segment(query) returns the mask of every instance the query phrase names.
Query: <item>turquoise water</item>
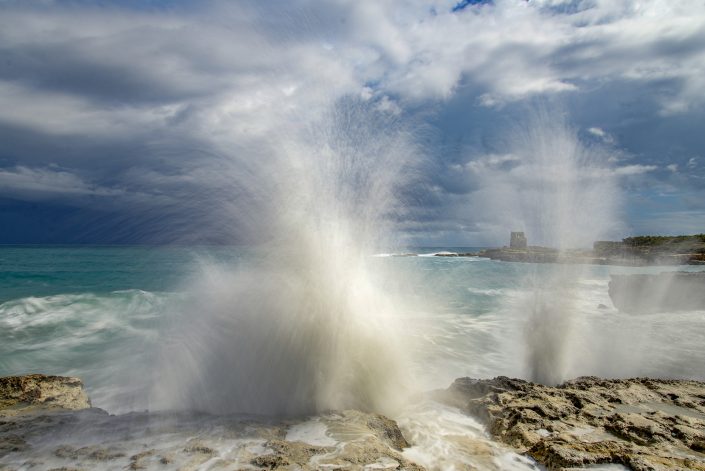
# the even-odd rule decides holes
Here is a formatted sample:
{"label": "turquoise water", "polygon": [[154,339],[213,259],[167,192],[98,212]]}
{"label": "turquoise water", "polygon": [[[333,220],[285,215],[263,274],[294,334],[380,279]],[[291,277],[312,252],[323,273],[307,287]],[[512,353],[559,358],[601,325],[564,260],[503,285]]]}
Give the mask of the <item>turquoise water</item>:
{"label": "turquoise water", "polygon": [[[610,273],[659,272],[665,268],[642,268],[569,266],[561,274],[571,280],[569,302],[562,293],[542,289],[554,273],[556,266],[506,263],[474,258],[408,257],[371,257],[371,266],[382,274],[391,269],[400,276],[381,278],[381,288],[395,291],[404,298],[403,323],[411,327],[402,341],[410,346],[413,375],[419,389],[443,388],[459,376],[490,377],[502,374],[521,377],[530,376],[531,343],[526,335],[540,325],[556,321],[535,316],[536,292],[543,292],[546,304],[558,306],[561,318],[570,318],[570,325],[553,329],[561,342],[564,374],[570,377],[587,374],[618,377],[644,375],[705,379],[705,312],[670,313],[636,316],[619,313],[612,305],[606,290]],[[170,324],[187,316],[198,316],[201,307],[214,301],[202,292],[196,300],[190,290],[204,260],[224,266],[236,266],[252,254],[235,247],[205,247],[194,249],[175,247],[5,247],[0,247],[0,376],[35,372],[82,376],[95,404],[112,411],[141,410],[148,407],[147,390],[160,373],[157,361],[165,341]],[[419,253],[430,253],[441,249],[413,249]],[[449,248],[458,251],[470,251],[474,248]]]}
{"label": "turquoise water", "polygon": [[147,291],[169,291],[175,289],[183,278],[193,273],[195,260],[199,257],[208,256],[227,261],[236,261],[240,255],[235,248],[209,247],[189,249],[179,247],[101,246],[74,247],[70,246],[0,246],[0,302],[30,296],[38,297],[58,294],[97,293],[107,293],[120,290],[139,289]]}

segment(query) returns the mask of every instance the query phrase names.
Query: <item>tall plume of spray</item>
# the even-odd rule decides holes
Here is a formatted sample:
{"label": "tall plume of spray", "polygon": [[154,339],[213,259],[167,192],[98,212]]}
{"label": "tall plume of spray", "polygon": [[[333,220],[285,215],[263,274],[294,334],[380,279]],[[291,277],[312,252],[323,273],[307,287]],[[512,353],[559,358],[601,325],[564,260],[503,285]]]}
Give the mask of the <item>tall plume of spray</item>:
{"label": "tall plume of spray", "polygon": [[418,153],[411,137],[393,114],[383,111],[373,103],[355,98],[341,98],[314,122],[302,124],[287,115],[287,127],[264,148],[235,161],[232,172],[242,203],[232,202],[232,218],[263,242],[233,269],[205,262],[202,276],[195,282],[194,299],[169,335],[160,369],[164,372],[154,390],[152,402],[156,408],[187,408],[219,413],[250,413],[274,415],[305,414],[323,410],[350,408],[390,412],[403,387],[406,355],[400,343],[400,304],[383,291],[371,266],[376,245],[383,243],[387,219],[402,208],[396,194]]}
{"label": "tall plume of spray", "polygon": [[[562,251],[579,248],[589,248],[595,240],[607,237],[619,230],[617,177],[610,169],[610,155],[606,149],[581,142],[577,133],[559,112],[541,107],[529,114],[529,119],[511,135],[509,142],[509,157],[515,166],[509,170],[489,177],[494,195],[489,201],[496,201],[492,209],[506,219],[502,224],[506,229],[526,231],[530,245],[554,247]],[[556,384],[568,379],[574,357],[573,342],[578,334],[575,317],[577,308],[576,288],[585,270],[578,265],[549,264],[532,267],[523,281],[525,295],[511,307],[519,318],[525,319],[523,336],[526,374],[531,380],[546,384]]]}

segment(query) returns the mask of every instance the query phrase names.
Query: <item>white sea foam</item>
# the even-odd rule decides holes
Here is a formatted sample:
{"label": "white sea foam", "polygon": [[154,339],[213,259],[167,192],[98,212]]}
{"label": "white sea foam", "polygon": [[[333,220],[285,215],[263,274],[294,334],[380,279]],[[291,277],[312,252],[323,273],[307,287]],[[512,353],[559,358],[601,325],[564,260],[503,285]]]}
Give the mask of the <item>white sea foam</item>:
{"label": "white sea foam", "polygon": [[288,428],[285,440],[302,442],[316,446],[334,446],[340,443],[328,434],[328,429],[325,423],[320,418],[316,417],[307,421],[296,424]]}
{"label": "white sea foam", "polygon": [[99,294],[95,293],[63,294],[41,297],[20,298],[0,304],[0,369],[6,374],[25,374],[31,372],[76,375],[84,380],[94,405],[116,412],[144,409],[147,405],[143,379],[151,373],[148,367],[158,344],[160,326],[168,314],[170,308],[182,299],[180,295],[165,293],[153,293],[140,290],[128,290]]}
{"label": "white sea foam", "polygon": [[[576,131],[569,126],[559,112],[540,109],[508,136],[507,152],[517,157],[517,166],[508,172],[502,171],[485,175],[488,185],[486,200],[490,208],[504,219],[503,225],[512,224],[508,230],[524,229],[531,243],[565,249],[580,247],[604,238],[618,227],[619,198],[616,177],[609,169],[609,153],[602,149],[587,146],[581,142]],[[517,312],[512,317],[523,327],[521,337],[507,340],[507,347],[518,342],[525,347],[518,360],[525,362],[524,377],[541,383],[554,384],[570,378],[571,365],[578,353],[574,347],[578,334],[578,294],[586,269],[577,265],[547,264],[527,271],[519,284],[525,292],[517,298],[506,298],[506,307]]]}
{"label": "white sea foam", "polygon": [[398,419],[399,426],[413,446],[403,451],[404,456],[410,460],[424,466],[430,470],[446,470],[479,469],[489,471],[500,471],[507,470],[516,471],[541,469],[530,459],[522,456],[491,440],[481,423],[459,410],[433,402],[427,401],[410,406]]}
{"label": "white sea foam", "polygon": [[432,252],[428,253],[418,254],[418,256],[423,257],[447,256],[449,256],[457,255],[457,253],[456,252],[444,251],[440,251],[438,252]]}
{"label": "white sea foam", "polygon": [[[213,374],[234,374],[230,368],[249,352],[231,344],[246,346],[257,359],[243,359],[262,366],[262,349],[287,360],[263,369],[283,374],[309,359],[294,356],[316,352],[333,330],[330,326],[290,325],[294,321],[280,312],[303,291],[286,276],[262,275],[250,279],[252,266],[239,270],[206,263],[201,287],[192,285],[188,296],[135,290],[100,294],[73,294],[19,299],[0,304],[1,360],[16,373],[25,373],[42,364],[42,372],[83,376],[95,405],[116,412],[152,408],[142,387],[146,377],[169,384],[156,363],[152,368],[151,355],[161,343],[164,322],[203,328],[196,319],[201,315],[209,329],[219,330],[203,348],[201,352],[237,352],[214,360]],[[397,258],[382,259],[360,258],[376,263],[374,272],[366,265],[365,279],[374,285],[375,293],[387,292],[385,265],[420,271],[428,290],[446,289],[434,308],[411,302],[388,311],[400,317],[390,325],[413,324],[417,329],[397,332],[397,339],[413,346],[415,353],[406,365],[418,390],[445,388],[457,377],[527,376],[527,365],[521,360],[524,352],[525,298],[531,287],[517,288],[526,278],[525,273],[538,269],[535,276],[553,276],[548,267],[517,264],[498,272],[494,264],[443,263],[440,269],[434,260],[425,259],[409,264]],[[573,333],[564,373],[570,377],[593,374],[610,377],[649,376],[705,379],[704,311],[634,315],[619,313],[611,304],[606,288],[609,272],[634,273],[641,269],[595,267],[593,273],[580,269],[590,283],[575,282],[570,292],[573,311]],[[402,406],[401,410],[391,411],[413,445],[404,456],[434,469],[462,469],[470,465],[482,470],[533,469],[534,463],[491,441],[476,420],[456,410],[428,402]],[[287,430],[287,437],[314,444],[333,444],[335,440],[324,427],[318,415]],[[273,305],[272,314],[245,319],[244,334],[234,333],[230,308],[242,308],[241,299],[261,299],[257,307]],[[365,345],[374,345],[379,339],[386,340],[387,323],[361,326],[350,323],[351,341],[357,341],[371,327],[379,329]],[[355,358],[366,364],[385,366],[379,371],[357,371],[365,378],[373,378],[388,366],[379,355],[385,345]],[[242,444],[229,438],[213,441],[219,455],[233,458]],[[306,341],[289,345],[260,345],[245,337],[254,333],[256,339],[285,339],[303,334]],[[484,296],[482,287],[468,290],[468,284],[491,277],[503,294]],[[162,449],[183,440],[183,435],[160,434],[147,440]],[[281,297],[265,298],[271,287],[260,291],[257,282],[280,280]],[[290,385],[293,377],[270,377],[273,386]],[[76,445],[90,445],[95,439],[89,436],[75,436]],[[195,429],[208,428],[211,438],[220,436],[206,421]],[[174,348],[194,348],[173,336]],[[131,450],[142,443],[136,441],[119,445]],[[205,389],[203,399],[221,399]],[[263,442],[252,442],[246,445],[257,451]],[[474,307],[477,300],[486,304],[483,312]],[[209,309],[223,309],[212,314],[201,305],[206,300]],[[393,383],[392,395],[404,395]],[[323,301],[309,297],[306,306]],[[193,316],[190,324],[184,324],[183,316]],[[244,298],[233,286],[249,292]],[[306,320],[321,322],[316,313]],[[199,332],[187,331],[184,335],[201,336]],[[265,397],[267,405],[279,397]],[[316,367],[326,368],[326,357]],[[317,394],[326,400],[323,386]],[[201,360],[198,367],[210,366]],[[170,361],[186,358],[176,355]]]}

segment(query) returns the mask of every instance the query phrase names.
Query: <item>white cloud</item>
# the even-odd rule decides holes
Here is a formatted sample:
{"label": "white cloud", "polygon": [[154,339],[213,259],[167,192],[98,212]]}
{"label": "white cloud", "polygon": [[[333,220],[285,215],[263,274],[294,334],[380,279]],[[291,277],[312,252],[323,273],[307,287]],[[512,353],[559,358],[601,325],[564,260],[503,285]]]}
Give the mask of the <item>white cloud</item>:
{"label": "white cloud", "polygon": [[[494,4],[451,13],[455,0],[435,1],[433,15],[426,0],[399,3],[364,0],[270,2],[229,2],[214,0],[192,8],[133,10],[123,7],[72,5],[51,2],[39,9],[18,1],[0,7],[0,125],[51,137],[64,144],[62,166],[73,169],[74,149],[68,149],[63,140],[79,135],[88,141],[135,143],[135,148],[120,156],[110,169],[98,157],[85,158],[84,166],[146,189],[150,184],[165,191],[185,185],[203,186],[204,192],[228,179],[223,158],[185,149],[177,156],[150,155],[151,146],[180,145],[182,139],[229,157],[247,169],[267,159],[317,122],[343,97],[355,96],[401,121],[420,104],[425,109],[490,107],[489,114],[533,97],[573,96],[618,84],[635,93],[627,97],[610,95],[631,123],[640,122],[643,102],[656,103],[663,118],[690,112],[705,104],[705,14],[700,0],[664,1],[495,0]],[[433,198],[454,200],[437,212],[456,211],[460,198],[486,177],[488,198],[490,179],[509,192],[520,183],[530,194],[531,185],[553,182],[550,172],[535,180],[538,150],[529,160],[519,149],[506,145],[512,153],[482,148],[483,157],[449,168],[448,187],[438,183]],[[0,174],[4,191],[43,194],[94,194],[103,190],[91,187],[92,173],[54,169],[24,163]],[[609,166],[585,168],[585,177],[645,175],[657,167],[639,164],[620,166],[616,156]],[[591,135],[612,146],[625,140],[621,129],[598,116],[582,124]],[[458,210],[475,227],[501,227],[497,221],[476,219],[472,209]],[[694,170],[699,164],[694,157],[684,166]],[[474,122],[462,124],[470,135]],[[567,139],[564,150],[574,152]],[[438,148],[428,151],[435,158]]]}
{"label": "white cloud", "polygon": [[609,133],[605,132],[602,128],[596,127],[592,127],[588,129],[589,133],[601,139],[604,143],[609,144],[614,143],[614,139]]}
{"label": "white cloud", "polygon": [[519,156],[511,154],[490,154],[476,158],[466,163],[464,167],[475,173],[479,173],[487,169],[498,170],[502,164],[517,163],[522,160]]}
{"label": "white cloud", "polygon": [[634,164],[615,168],[613,172],[617,175],[624,176],[638,175],[653,171],[659,167],[652,165],[648,165]]}
{"label": "white cloud", "polygon": [[127,137],[138,131],[148,128],[163,127],[168,119],[174,116],[179,109],[173,105],[153,106],[116,106],[112,107],[98,106],[86,98],[69,94],[49,91],[37,90],[23,85],[0,80],[0,122],[22,127],[49,134],[64,135],[87,135],[99,138],[119,135]]}
{"label": "white cloud", "polygon": [[650,170],[638,165],[612,169],[607,161],[607,155],[580,142],[575,131],[561,121],[557,114],[547,112],[535,116],[513,132],[507,144],[509,152],[502,154],[491,154],[477,158],[465,165],[475,175],[476,189],[459,203],[460,219],[478,222],[487,231],[491,229],[494,241],[503,241],[511,230],[524,230],[535,244],[565,247],[588,247],[595,240],[614,234],[621,226],[618,220],[619,205],[618,176]]}
{"label": "white cloud", "polygon": [[10,169],[0,170],[0,193],[5,196],[18,194],[33,199],[39,199],[54,198],[59,196],[70,197],[83,195],[106,196],[118,196],[124,194],[121,190],[105,188],[90,184],[69,171],[57,168],[30,168],[20,166]]}
{"label": "white cloud", "polygon": [[[682,85],[659,96],[664,113],[680,113],[703,101],[701,90],[705,87],[705,15],[698,0],[673,3],[659,1],[591,2],[574,14],[556,13],[552,8],[571,2],[498,0],[493,5],[451,13],[452,2],[441,2],[432,16],[426,2],[418,0],[404,4],[341,0],[337,3],[303,4],[299,7],[322,20],[311,32],[288,23],[289,16],[261,7],[215,2],[201,11],[133,12],[117,9],[9,8],[0,15],[0,39],[7,49],[63,54],[69,65],[104,75],[117,83],[122,75],[126,85],[164,95],[162,99],[170,104],[199,103],[206,107],[203,124],[230,126],[242,116],[281,106],[314,111],[320,109],[312,90],[325,90],[327,98],[346,93],[397,94],[406,99],[448,99],[464,80],[479,86],[477,100],[490,107],[537,94],[553,94],[580,90],[583,81],[628,80],[640,84],[650,81],[676,80]],[[85,115],[85,100],[70,104],[69,98],[60,98]],[[24,97],[27,107],[39,108],[40,97]],[[346,22],[337,32],[325,22],[342,19]],[[115,109],[105,107],[92,111],[105,113],[115,113]],[[141,113],[158,114],[155,110],[143,108]],[[73,95],[82,95],[81,90],[71,89]]]}

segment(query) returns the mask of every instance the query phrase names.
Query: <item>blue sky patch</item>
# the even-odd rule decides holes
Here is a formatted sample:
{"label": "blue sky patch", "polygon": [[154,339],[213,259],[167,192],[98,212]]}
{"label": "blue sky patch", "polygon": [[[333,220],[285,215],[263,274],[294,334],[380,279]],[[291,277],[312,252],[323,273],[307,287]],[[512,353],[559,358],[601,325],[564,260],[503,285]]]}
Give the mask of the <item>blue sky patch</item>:
{"label": "blue sky patch", "polygon": [[489,4],[493,4],[493,0],[461,0],[452,8],[452,12],[457,12],[463,10],[469,6]]}

